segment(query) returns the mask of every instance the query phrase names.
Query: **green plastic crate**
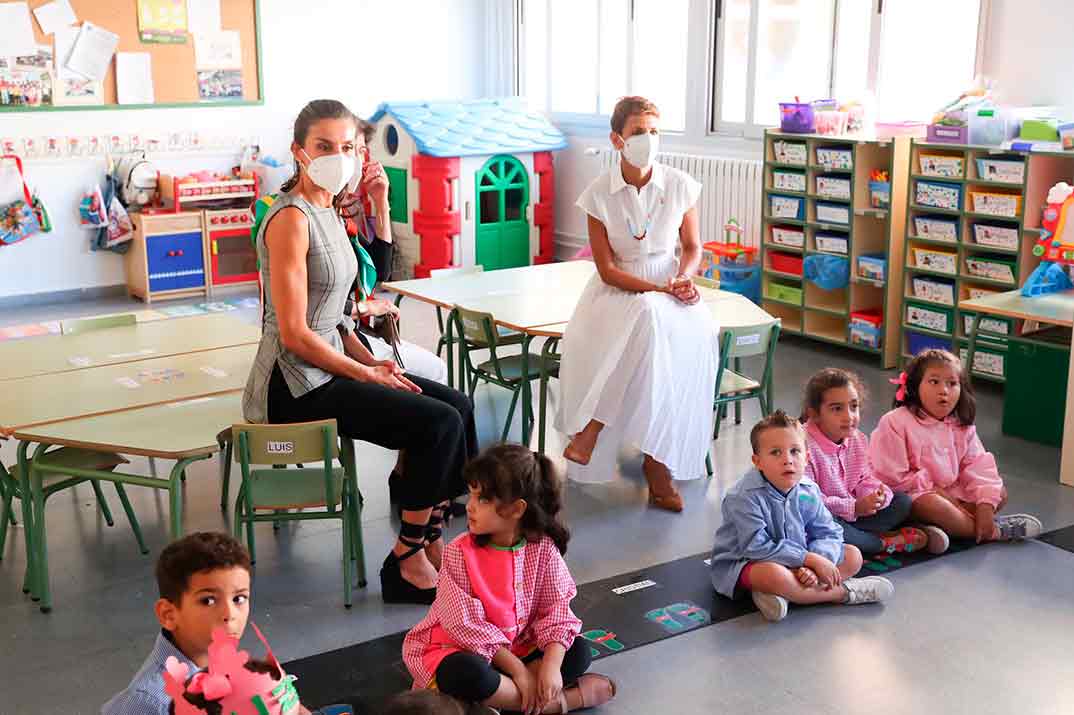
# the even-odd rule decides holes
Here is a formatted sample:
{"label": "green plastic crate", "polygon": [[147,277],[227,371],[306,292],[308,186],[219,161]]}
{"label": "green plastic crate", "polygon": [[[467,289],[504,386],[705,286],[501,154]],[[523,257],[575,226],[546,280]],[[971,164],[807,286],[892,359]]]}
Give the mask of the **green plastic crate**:
{"label": "green plastic crate", "polygon": [[1062,444],[1068,378],[1069,348],[1061,345],[1047,346],[1011,338],[1008,351],[1007,385],[1005,390],[1002,428],[1004,433],[1036,442],[1058,447]]}
{"label": "green plastic crate", "polygon": [[794,286],[772,281],[766,286],[765,297],[775,300],[797,304],[802,304],[802,288],[798,286]]}

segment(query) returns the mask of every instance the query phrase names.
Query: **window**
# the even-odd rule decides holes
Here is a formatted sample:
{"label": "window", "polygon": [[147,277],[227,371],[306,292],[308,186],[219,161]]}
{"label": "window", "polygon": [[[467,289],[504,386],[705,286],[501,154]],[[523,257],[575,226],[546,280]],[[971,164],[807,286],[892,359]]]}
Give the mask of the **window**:
{"label": "window", "polygon": [[524,0],[521,15],[521,90],[533,107],[554,114],[587,115],[596,120],[609,116],[619,96],[639,94],[655,102],[661,110],[661,125],[665,130],[680,131],[686,127],[687,47],[690,0]]}
{"label": "window", "polygon": [[778,103],[800,97],[803,102],[833,96],[841,100],[874,101],[877,119],[924,119],[970,86],[975,75],[980,19],[987,11],[989,0],[756,0],[715,0],[717,18],[712,129],[755,136],[766,126],[778,125]]}

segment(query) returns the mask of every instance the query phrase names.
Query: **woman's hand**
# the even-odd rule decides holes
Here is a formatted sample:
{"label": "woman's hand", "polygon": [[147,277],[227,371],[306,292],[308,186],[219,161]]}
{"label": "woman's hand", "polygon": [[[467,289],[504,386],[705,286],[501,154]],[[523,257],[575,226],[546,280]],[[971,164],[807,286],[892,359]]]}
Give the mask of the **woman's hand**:
{"label": "woman's hand", "polygon": [[363,164],[362,176],[359,186],[359,193],[365,192],[376,207],[387,205],[389,182],[381,164],[375,161],[369,161]]}
{"label": "woman's hand", "polygon": [[398,389],[420,394],[422,390],[405,376],[402,370],[393,361],[377,361],[367,368],[364,381],[376,384],[380,384],[393,389]]}
{"label": "woman's hand", "polygon": [[549,704],[557,700],[563,689],[563,681],[560,667],[548,660],[542,659],[537,676],[538,712],[542,711]]}
{"label": "woman's hand", "polygon": [[398,316],[400,312],[399,308],[392,302],[388,300],[375,298],[365,300],[366,314],[377,317],[389,314]]}
{"label": "woman's hand", "polygon": [[692,305],[696,303],[700,300],[700,295],[691,279],[687,276],[679,275],[673,279],[669,279],[664,291],[686,305]]}

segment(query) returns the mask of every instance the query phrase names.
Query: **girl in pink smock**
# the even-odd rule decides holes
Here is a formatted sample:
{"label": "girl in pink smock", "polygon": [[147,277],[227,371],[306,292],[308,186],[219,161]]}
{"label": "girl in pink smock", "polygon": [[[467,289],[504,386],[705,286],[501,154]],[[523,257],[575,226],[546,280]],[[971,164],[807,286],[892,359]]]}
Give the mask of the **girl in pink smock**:
{"label": "girl in pink smock", "polygon": [[1035,538],[1042,531],[1041,522],[1031,515],[1019,514],[997,517],[996,513],[1006,504],[1007,494],[993,455],[984,449],[974,426],[976,403],[972,385],[958,358],[948,351],[931,349],[919,353],[895,382],[898,386],[893,409],[882,417],[870,440],[869,453],[873,474],[892,489],[907,493],[912,500],[911,519],[938,526],[955,539],[974,539],[978,542]]}
{"label": "girl in pink smock", "polygon": [[615,684],[605,676],[586,673],[592,659],[588,642],[578,637],[582,625],[569,606],[578,591],[563,559],[570,533],[561,521],[561,482],[550,460],[520,445],[504,444],[486,450],[465,468],[470,494],[467,512],[469,531],[452,541],[444,551],[436,598],[427,616],[405,636],[402,655],[417,688],[435,687],[445,694],[494,708],[529,713],[559,713],[603,704],[614,696]]}

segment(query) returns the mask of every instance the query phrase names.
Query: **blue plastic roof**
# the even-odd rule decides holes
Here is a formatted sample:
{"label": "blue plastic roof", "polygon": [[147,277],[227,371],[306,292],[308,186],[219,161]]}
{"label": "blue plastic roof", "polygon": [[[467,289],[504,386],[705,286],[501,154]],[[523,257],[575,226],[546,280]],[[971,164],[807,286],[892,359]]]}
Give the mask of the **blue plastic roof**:
{"label": "blue plastic roof", "polygon": [[437,157],[451,157],[558,150],[567,147],[566,137],[541,114],[529,110],[521,98],[475,100],[459,102],[383,102],[370,118],[369,122],[377,122],[386,114],[391,114],[415,141],[421,153]]}

